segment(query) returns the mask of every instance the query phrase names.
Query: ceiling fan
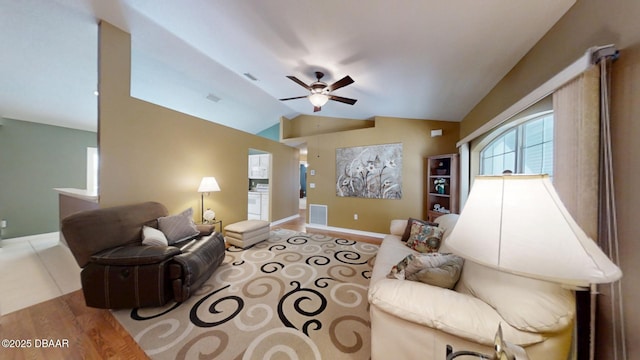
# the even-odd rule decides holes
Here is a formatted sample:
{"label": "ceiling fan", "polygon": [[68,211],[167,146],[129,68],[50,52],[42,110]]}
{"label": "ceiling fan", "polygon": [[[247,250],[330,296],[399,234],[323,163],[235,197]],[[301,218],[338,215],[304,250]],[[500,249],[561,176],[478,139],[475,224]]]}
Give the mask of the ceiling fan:
{"label": "ceiling fan", "polygon": [[310,91],[309,95],[287,98],[280,99],[280,101],[284,101],[303,98],[308,98],[310,102],[314,105],[314,112],[320,111],[322,106],[325,105],[328,100],[332,100],[352,105],[356,103],[357,99],[346,98],[330,94],[334,91],[355,82],[350,76],[346,76],[330,85],[320,80],[325,75],[321,72],[317,71],[315,73],[317,80],[309,85],[306,84],[294,76],[286,76],[290,79]]}

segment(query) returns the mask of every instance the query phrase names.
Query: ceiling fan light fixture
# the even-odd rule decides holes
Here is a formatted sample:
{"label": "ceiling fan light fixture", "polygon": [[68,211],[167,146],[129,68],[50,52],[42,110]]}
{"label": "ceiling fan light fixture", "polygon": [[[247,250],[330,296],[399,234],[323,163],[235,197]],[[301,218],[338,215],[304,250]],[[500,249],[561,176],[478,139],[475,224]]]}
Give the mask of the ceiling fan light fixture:
{"label": "ceiling fan light fixture", "polygon": [[303,87],[310,92],[309,95],[286,98],[279,99],[281,101],[285,101],[304,98],[307,97],[314,107],[314,112],[321,111],[321,107],[325,105],[330,100],[331,100],[351,105],[354,105],[357,100],[330,94],[335,90],[339,89],[354,82],[352,78],[348,75],[330,85],[320,80],[325,75],[321,72],[316,72],[317,81],[314,82],[308,85],[295,77],[296,76],[288,76],[286,77]]}
{"label": "ceiling fan light fixture", "polygon": [[309,99],[312,104],[316,107],[321,107],[325,105],[328,101],[329,100],[329,96],[325,94],[321,93],[314,93],[310,95],[309,94]]}

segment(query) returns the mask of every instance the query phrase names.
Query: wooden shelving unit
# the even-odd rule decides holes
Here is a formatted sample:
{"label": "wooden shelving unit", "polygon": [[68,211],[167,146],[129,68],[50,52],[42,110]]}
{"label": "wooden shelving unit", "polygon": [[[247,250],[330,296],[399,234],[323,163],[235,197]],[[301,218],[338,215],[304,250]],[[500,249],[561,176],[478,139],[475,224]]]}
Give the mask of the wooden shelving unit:
{"label": "wooden shelving unit", "polygon": [[[428,157],[426,167],[427,175],[425,207],[425,211],[428,221],[433,221],[438,217],[448,212],[453,213],[459,213],[459,207],[458,190],[459,182],[459,158],[458,154],[448,154]],[[437,208],[441,209],[439,212]]]}

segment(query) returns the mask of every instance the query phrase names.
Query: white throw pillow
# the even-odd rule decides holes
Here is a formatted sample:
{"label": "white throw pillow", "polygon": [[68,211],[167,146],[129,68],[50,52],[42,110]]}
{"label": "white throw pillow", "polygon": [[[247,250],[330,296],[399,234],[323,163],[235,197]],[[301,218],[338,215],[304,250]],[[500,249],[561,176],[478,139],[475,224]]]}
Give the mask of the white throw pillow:
{"label": "white throw pillow", "polygon": [[144,245],[157,246],[168,246],[168,241],[164,233],[159,230],[152,227],[147,226],[143,226],[142,242]]}

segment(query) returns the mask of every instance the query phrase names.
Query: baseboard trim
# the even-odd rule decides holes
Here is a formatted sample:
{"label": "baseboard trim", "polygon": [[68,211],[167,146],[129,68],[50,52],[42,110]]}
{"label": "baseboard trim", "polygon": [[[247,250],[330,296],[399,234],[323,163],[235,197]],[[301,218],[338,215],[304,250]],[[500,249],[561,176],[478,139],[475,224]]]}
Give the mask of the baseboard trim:
{"label": "baseboard trim", "polygon": [[314,224],[309,224],[305,224],[306,228],[310,228],[314,229],[331,231],[366,236],[378,238],[384,238],[387,234],[378,233],[359,230],[346,228],[341,228],[337,227],[320,225]]}
{"label": "baseboard trim", "polygon": [[44,233],[29,235],[7,238],[2,238],[3,241],[27,241],[40,240],[48,238],[57,237],[61,234],[58,230],[54,232]]}
{"label": "baseboard trim", "polygon": [[281,224],[298,218],[301,216],[298,214],[296,214],[282,219],[271,222],[271,224],[269,225],[273,226]]}

